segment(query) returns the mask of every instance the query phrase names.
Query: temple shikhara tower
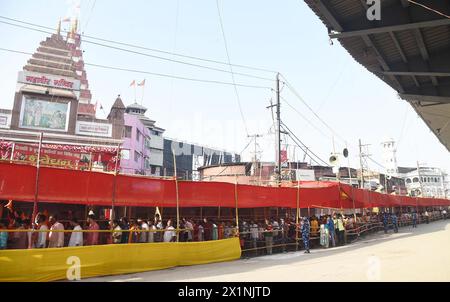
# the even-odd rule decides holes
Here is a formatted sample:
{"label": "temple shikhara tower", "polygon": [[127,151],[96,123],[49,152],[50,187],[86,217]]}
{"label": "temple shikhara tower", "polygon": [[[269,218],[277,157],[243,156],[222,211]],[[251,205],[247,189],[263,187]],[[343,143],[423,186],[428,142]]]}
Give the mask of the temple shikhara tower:
{"label": "temple shikhara tower", "polygon": [[87,78],[87,74],[85,69],[83,57],[83,52],[81,48],[81,35],[77,32],[78,24],[78,20],[76,19],[72,21],[72,26],[70,31],[67,35],[67,44],[70,50],[70,53],[75,67],[76,77],[80,82],[80,93],[78,110],[78,114],[90,117],[95,117],[96,110],[95,105],[91,103],[92,99],[92,95],[89,87],[89,83]]}
{"label": "temple shikhara tower", "polygon": [[48,157],[48,162],[57,166],[62,165],[74,167],[95,166],[101,169],[106,169],[117,154],[117,148],[121,142],[124,124],[124,105],[122,111],[113,110],[115,114],[109,114],[107,119],[96,119],[96,109],[92,101],[92,95],[90,91],[81,48],[81,35],[77,32],[78,22],[75,18],[66,37],[61,34],[61,22],[55,33],[43,40],[19,73],[15,92],[13,110],[0,109],[0,149],[2,158],[8,158],[16,160],[32,161],[36,159],[37,147],[42,132],[42,155]]}

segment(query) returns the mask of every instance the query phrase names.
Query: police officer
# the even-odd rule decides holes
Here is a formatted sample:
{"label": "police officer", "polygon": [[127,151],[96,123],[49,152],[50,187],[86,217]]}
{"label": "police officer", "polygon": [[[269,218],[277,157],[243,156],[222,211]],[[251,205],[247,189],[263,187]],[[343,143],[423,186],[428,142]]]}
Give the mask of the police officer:
{"label": "police officer", "polygon": [[398,219],[396,214],[394,212],[391,217],[392,222],[394,230],[394,233],[398,233]]}
{"label": "police officer", "polygon": [[301,228],[302,238],[305,248],[305,253],[310,253],[309,246],[310,228],[310,223],[307,217],[304,217],[302,223]]}
{"label": "police officer", "polygon": [[412,226],[413,228],[417,228],[417,213],[414,211],[412,215],[412,221],[413,225]]}
{"label": "police officer", "polygon": [[387,212],[385,212],[383,216],[383,220],[384,232],[386,235],[388,232],[388,221],[389,217]]}

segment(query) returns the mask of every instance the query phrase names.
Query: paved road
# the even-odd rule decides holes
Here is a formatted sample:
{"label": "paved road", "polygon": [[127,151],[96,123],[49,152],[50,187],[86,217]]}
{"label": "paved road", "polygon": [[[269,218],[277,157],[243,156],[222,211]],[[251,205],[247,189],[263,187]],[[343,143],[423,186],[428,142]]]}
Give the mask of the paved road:
{"label": "paved road", "polygon": [[388,234],[378,233],[350,245],[326,250],[312,250],[311,254],[303,254],[302,252],[281,254],[227,262],[171,269],[134,274],[86,279],[83,281],[111,281],[115,282],[148,281],[257,281],[396,281],[450,281],[450,220],[434,222],[428,225],[422,224],[415,230],[409,227],[401,228],[398,234]]}

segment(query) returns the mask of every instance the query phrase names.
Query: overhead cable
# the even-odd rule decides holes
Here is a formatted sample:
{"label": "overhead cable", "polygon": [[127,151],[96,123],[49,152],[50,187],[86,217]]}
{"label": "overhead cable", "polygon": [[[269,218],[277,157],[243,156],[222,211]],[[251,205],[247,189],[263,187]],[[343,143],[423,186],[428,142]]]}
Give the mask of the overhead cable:
{"label": "overhead cable", "polygon": [[[153,48],[146,47],[118,41],[107,39],[97,37],[83,34],[80,34],[81,37],[113,44],[130,47],[143,50],[180,57],[183,58],[195,60],[217,64],[224,65],[229,65],[228,63],[216,60],[209,59],[172,52]],[[37,24],[16,19],[3,16],[0,15],[0,19],[12,21],[19,23],[41,28],[51,30],[52,32],[49,32],[35,29],[33,30],[40,31],[45,33],[52,34],[53,33],[53,28]],[[232,64],[232,66],[246,69],[264,72],[273,73],[278,73],[272,70],[240,64]],[[19,25],[6,22],[1,23],[8,24],[13,26],[17,26]],[[62,32],[69,33],[68,31],[61,30]]]}
{"label": "overhead cable", "polygon": [[[218,13],[219,20],[222,36],[224,43],[227,60],[230,70],[232,81],[235,84],[235,74],[233,71],[233,67],[232,67],[229,53],[228,48],[226,37],[224,29],[223,22],[222,18],[219,4],[219,0],[216,0],[216,4]],[[242,108],[240,97],[237,88],[236,84],[235,86],[234,84],[234,90],[240,113],[241,117],[247,136],[249,135],[249,134],[245,117]]]}
{"label": "overhead cable", "polygon": [[[134,69],[118,67],[111,66],[91,63],[85,63],[85,65],[95,67],[119,71],[123,71],[151,75],[161,77],[171,78],[181,80],[208,83],[214,84],[229,85],[235,85],[240,87],[260,89],[271,89],[271,87],[265,86],[249,85],[241,83],[234,83],[215,80],[210,80],[197,78],[193,78],[162,73],[157,73],[153,72]],[[27,52],[8,49],[4,48],[0,48],[1,51],[5,51],[15,53],[23,54],[32,55],[32,53]]]}
{"label": "overhead cable", "polygon": [[286,85],[297,98],[312,112],[314,116],[326,126],[330,131],[332,133],[337,137],[343,141],[346,146],[347,142],[342,136],[341,136],[321,118],[310,106],[300,95],[293,87],[283,75],[281,74],[286,83]]}

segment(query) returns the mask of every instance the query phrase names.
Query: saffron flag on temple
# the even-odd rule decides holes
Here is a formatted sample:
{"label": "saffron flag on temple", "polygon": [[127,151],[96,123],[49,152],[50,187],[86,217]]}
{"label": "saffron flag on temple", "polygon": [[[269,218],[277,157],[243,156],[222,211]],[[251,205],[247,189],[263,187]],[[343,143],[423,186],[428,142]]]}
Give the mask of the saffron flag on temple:
{"label": "saffron flag on temple", "polygon": [[133,80],[130,85],[130,87],[135,86],[136,85],[136,81],[134,80]]}
{"label": "saffron flag on temple", "polygon": [[141,83],[138,84],[138,86],[145,86],[145,80],[146,82],[145,78]]}

